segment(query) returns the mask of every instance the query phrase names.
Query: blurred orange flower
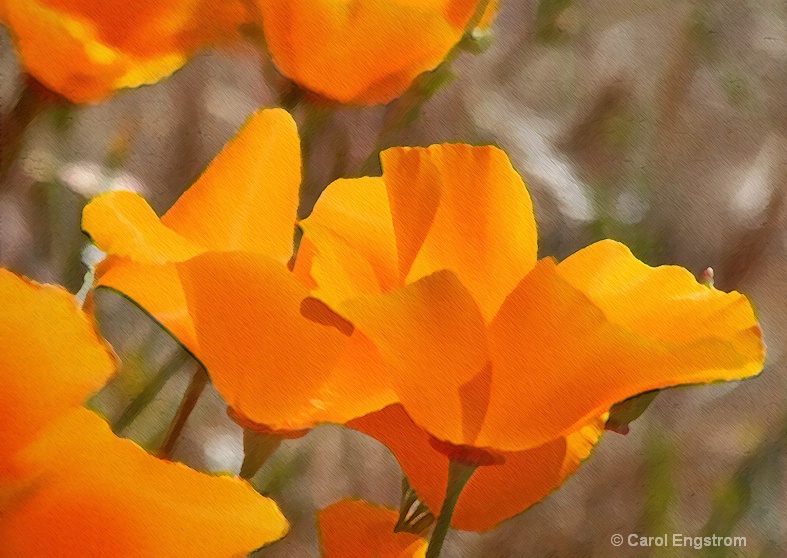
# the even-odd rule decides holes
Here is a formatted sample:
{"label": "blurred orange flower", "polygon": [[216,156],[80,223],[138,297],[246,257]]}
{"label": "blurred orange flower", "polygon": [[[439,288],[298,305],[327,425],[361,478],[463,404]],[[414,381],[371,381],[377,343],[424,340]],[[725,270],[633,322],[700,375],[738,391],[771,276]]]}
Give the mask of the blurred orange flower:
{"label": "blurred orange flower", "polygon": [[[160,220],[140,196],[126,192],[113,192],[95,198],[83,212],[83,228],[100,248],[110,255],[99,271],[97,286],[111,288],[130,298],[152,316],[204,364],[214,384],[236,414],[268,430],[302,430],[324,421],[341,423],[396,401],[381,375],[368,375],[377,366],[376,351],[366,338],[330,327],[335,317],[320,307],[302,306],[310,288],[286,267],[293,253],[293,239],[300,184],[300,147],[295,123],[286,111],[275,109],[256,113],[196,182]],[[305,318],[303,312],[318,320],[328,320],[327,326]]]}
{"label": "blurred orange flower", "polygon": [[[305,88],[331,99],[345,103],[362,104],[387,103],[402,94],[419,74],[436,68],[462,36],[478,4],[478,0],[354,0],[256,0],[261,13],[266,40],[274,62],[283,74]],[[481,25],[489,25],[496,1],[492,3]]]}
{"label": "blurred orange flower", "polygon": [[246,18],[242,0],[225,0],[218,2],[203,0],[143,0],[132,2],[117,0],[3,0],[0,17],[9,29],[24,69],[51,90],[77,103],[100,101],[119,89],[154,83],[184,65],[187,59],[201,47],[235,38],[237,26]]}
{"label": "blurred orange flower", "polygon": [[343,500],[318,512],[318,526],[323,558],[424,558],[427,545],[426,540],[418,535],[402,532],[393,532],[398,518],[398,513],[394,510],[360,501],[352,500]]}
{"label": "blurred orange flower", "polygon": [[237,479],[201,474],[182,465],[156,459],[131,441],[115,437],[102,419],[81,406],[84,399],[103,385],[115,369],[114,358],[72,296],[61,288],[37,285],[0,268],[0,410],[0,432],[3,441],[0,458],[0,557],[39,556],[85,557],[180,556],[229,557],[247,553],[283,536],[289,526],[274,502],[257,494],[250,485]]}
{"label": "blurred orange flower", "polygon": [[317,295],[372,339],[387,367],[397,396],[414,422],[433,436],[442,450],[458,461],[477,463],[497,459],[501,453],[526,451],[569,436],[608,411],[613,404],[645,391],[678,385],[740,379],[759,373],[765,360],[761,332],[749,301],[740,293],[724,293],[698,283],[686,269],[668,266],[652,268],[637,260],[622,244],[607,240],[589,246],[559,264],[549,258],[536,262],[537,238],[531,202],[523,182],[503,152],[493,147],[439,145],[428,148],[397,148],[382,153],[383,177],[339,181],[329,186],[303,226]]}

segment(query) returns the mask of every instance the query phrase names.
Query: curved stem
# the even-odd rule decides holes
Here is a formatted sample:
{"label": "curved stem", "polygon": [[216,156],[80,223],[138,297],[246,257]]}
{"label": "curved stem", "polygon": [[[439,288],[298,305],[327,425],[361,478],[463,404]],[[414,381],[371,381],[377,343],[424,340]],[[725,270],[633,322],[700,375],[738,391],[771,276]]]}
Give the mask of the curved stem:
{"label": "curved stem", "polygon": [[430,540],[426,554],[426,558],[439,558],[445,538],[450,528],[451,521],[457,501],[463,489],[476,469],[476,466],[468,465],[455,461],[451,461],[449,465],[448,482],[445,499],[441,508],[440,513]]}
{"label": "curved stem", "polygon": [[172,455],[175,445],[190,415],[197,403],[199,398],[209,381],[207,373],[201,365],[194,374],[178,409],[165,439],[158,452],[158,456],[163,459],[170,459]]}

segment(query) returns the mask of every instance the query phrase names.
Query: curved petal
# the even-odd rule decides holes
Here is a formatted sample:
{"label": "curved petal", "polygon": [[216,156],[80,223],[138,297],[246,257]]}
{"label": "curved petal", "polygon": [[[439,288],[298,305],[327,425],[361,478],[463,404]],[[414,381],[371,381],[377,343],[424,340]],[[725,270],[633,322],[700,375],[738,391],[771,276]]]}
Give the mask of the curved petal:
{"label": "curved petal", "polygon": [[[304,317],[301,306],[309,291],[285,267],[263,256],[244,253],[208,253],[178,265],[188,307],[194,323],[198,346],[197,356],[206,367],[216,387],[233,409],[250,420],[276,430],[300,430],[323,421],[342,421],[378,408],[390,400],[386,395],[380,403],[375,403],[374,382],[363,381],[364,367],[374,362],[375,357],[364,354],[364,344],[357,339],[352,340],[330,325],[322,325]],[[334,372],[338,367],[353,375],[344,378]],[[346,356],[345,351],[353,351],[353,357]]]}
{"label": "curved petal", "polygon": [[[501,522],[522,512],[543,499],[560,486],[588,456],[603,432],[603,422],[597,421],[585,429],[532,450],[506,453],[504,464],[478,467],[460,495],[452,521],[452,526],[457,529],[480,532],[494,528]],[[430,436],[415,424],[400,405],[395,405],[350,422],[347,426],[369,435],[387,446],[396,458],[411,486],[428,507],[435,513],[441,509],[447,486],[449,459],[444,455],[434,450],[429,441]]]}
{"label": "curved petal", "polygon": [[282,73],[302,86],[327,97],[345,103],[370,104],[387,103],[403,93],[418,75],[437,66],[461,37],[478,0],[398,0],[383,3],[372,0],[256,0],[262,15],[266,40],[275,64]]}
{"label": "curved petal", "polygon": [[88,557],[188,556],[210,558],[244,555],[283,536],[289,526],[274,502],[258,494],[245,482],[231,477],[202,474],[183,465],[157,459],[132,442],[115,436],[102,419],[86,409],[79,409],[66,416],[26,451],[24,456],[30,468],[39,470],[39,477],[20,497],[15,499],[0,517],[0,557],[31,556]]}
{"label": "curved petal", "polygon": [[382,295],[360,297],[349,301],[341,307],[341,313],[374,342],[389,372],[392,384],[402,403],[416,422],[438,438],[458,445],[472,444],[481,425],[489,400],[489,359],[484,321],[472,297],[451,272],[442,271],[434,274],[405,287]]}
{"label": "curved petal", "polygon": [[142,264],[160,264],[172,261],[182,261],[195,256],[203,251],[201,247],[163,224],[144,198],[136,193],[124,191],[111,191],[96,197],[84,208],[82,218],[82,228],[91,238],[98,248],[110,255],[126,258]]}
{"label": "curved petal", "polygon": [[382,152],[383,176],[388,192],[399,257],[399,267],[402,278],[412,282],[444,268],[453,271],[473,295],[487,320],[491,319],[504,299],[535,263],[537,254],[537,235],[531,200],[523,181],[503,151],[492,146],[478,147],[460,144],[445,144],[422,148],[395,148]]}
{"label": "curved petal", "polygon": [[[591,300],[564,280],[552,260],[543,260],[519,285],[504,303],[490,327],[490,347],[494,363],[491,402],[477,441],[479,445],[514,451],[536,447],[574,430],[607,411],[613,404],[643,392],[684,384],[741,379],[757,374],[763,368],[762,352],[749,350],[752,344],[740,342],[740,335],[735,334],[677,340],[648,338],[611,322]],[[650,302],[645,295],[627,302],[646,308]]]}
{"label": "curved petal", "polygon": [[141,196],[128,192],[116,191],[97,196],[83,210],[82,226],[99,248],[111,255],[126,257],[138,263],[162,263],[183,261],[207,250],[229,251],[240,250],[264,254],[283,263],[290,259],[293,249],[293,238],[300,183],[300,146],[295,123],[287,112],[278,108],[256,112],[211,164],[199,180],[185,192],[170,210],[160,219]]}
{"label": "curved petal", "polygon": [[420,536],[408,533],[395,533],[394,529],[398,518],[398,512],[385,507],[348,499],[334,504],[318,512],[318,523],[321,546],[321,557],[326,558],[424,558],[428,542]]}
{"label": "curved petal", "polygon": [[682,343],[706,339],[720,339],[735,343],[740,353],[750,355],[752,359],[762,361],[764,356],[761,332],[752,307],[745,296],[737,292],[727,293],[700,284],[687,269],[676,266],[651,267],[636,259],[626,246],[615,241],[605,240],[580,250],[558,265],[558,274],[575,288],[584,293],[601,309],[609,320],[648,338],[663,341]]}
{"label": "curved petal", "polygon": [[212,162],[195,184],[188,189],[161,219],[163,224],[207,250],[220,251],[238,250],[261,253],[285,264],[293,253],[293,238],[301,178],[300,142],[295,122],[287,112],[281,109],[269,109],[256,112]]}
{"label": "curved petal", "polygon": [[114,257],[107,261],[106,270],[96,277],[95,287],[108,288],[129,299],[154,319],[191,353],[196,355],[199,351],[193,322],[189,312],[177,268],[174,264],[154,265],[145,265],[136,263],[125,258]]}
{"label": "curved petal", "polygon": [[397,263],[396,243],[385,184],[381,178],[368,177],[357,179],[340,179],[329,185],[320,197],[311,215],[301,222],[305,240],[311,243],[310,273],[317,285],[315,295],[328,304],[336,305],[349,298],[363,294],[375,294],[387,291],[400,285]]}
{"label": "curved petal", "polygon": [[0,268],[0,383],[0,477],[20,449],[36,437],[41,430],[68,410],[81,405],[87,397],[101,388],[115,372],[115,358],[108,346],[100,339],[92,323],[80,309],[74,297],[62,288],[33,283]]}

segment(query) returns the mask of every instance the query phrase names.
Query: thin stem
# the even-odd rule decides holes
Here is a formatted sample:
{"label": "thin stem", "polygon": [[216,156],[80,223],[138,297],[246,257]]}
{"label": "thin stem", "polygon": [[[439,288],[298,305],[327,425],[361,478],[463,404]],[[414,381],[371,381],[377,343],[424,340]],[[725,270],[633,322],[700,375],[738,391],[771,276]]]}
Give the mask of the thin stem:
{"label": "thin stem", "polygon": [[165,439],[158,452],[158,456],[163,459],[170,459],[176,444],[189,417],[196,405],[200,396],[207,385],[209,380],[206,371],[201,365],[195,372],[178,409]]}
{"label": "thin stem", "polygon": [[320,105],[310,100],[304,96],[301,102],[305,113],[303,126],[301,128],[301,139],[303,167],[303,174],[299,196],[298,218],[302,219],[307,217],[311,212],[317,200],[328,183],[324,184],[314,176],[314,163],[313,158],[316,142],[333,116],[333,112],[330,107]]}
{"label": "thin stem", "polygon": [[372,151],[359,168],[356,176],[364,176],[372,174],[377,170],[379,155],[382,151],[392,145],[396,137],[417,115],[423,105],[431,99],[444,81],[449,72],[451,66],[465,47],[466,42],[473,39],[473,32],[480,23],[490,4],[491,0],[479,0],[476,9],[465,28],[462,38],[454,46],[439,65],[433,70],[420,75],[400,98],[388,105],[383,120],[382,128]]}
{"label": "thin stem", "polygon": [[129,426],[154,399],[169,380],[185,363],[188,359],[188,355],[183,351],[178,349],[177,353],[165,364],[152,380],[125,409],[113,426],[113,433],[120,434]]}
{"label": "thin stem", "polygon": [[441,508],[440,513],[429,543],[425,558],[439,558],[447,534],[449,530],[453,514],[459,497],[462,491],[476,469],[476,466],[468,465],[455,461],[451,461],[449,465],[447,490],[445,499]]}
{"label": "thin stem", "polygon": [[244,459],[239,474],[240,478],[251,480],[278,448],[283,440],[282,436],[275,434],[268,434],[256,432],[249,430],[244,430],[243,438],[244,444]]}

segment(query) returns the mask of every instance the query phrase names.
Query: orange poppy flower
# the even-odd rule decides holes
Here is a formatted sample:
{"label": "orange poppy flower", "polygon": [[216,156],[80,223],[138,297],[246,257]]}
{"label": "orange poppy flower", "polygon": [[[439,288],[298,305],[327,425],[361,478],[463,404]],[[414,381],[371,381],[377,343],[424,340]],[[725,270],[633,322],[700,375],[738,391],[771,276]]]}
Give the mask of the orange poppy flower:
{"label": "orange poppy flower", "polygon": [[[267,44],[275,64],[282,73],[303,87],[326,97],[343,103],[364,104],[387,103],[402,94],[419,74],[436,68],[462,36],[478,4],[478,0],[355,0],[256,0],[260,10]],[[495,8],[490,7],[481,25],[488,25]]]}
{"label": "orange poppy flower", "polygon": [[[471,477],[459,497],[451,524],[456,529],[479,532],[493,528],[503,521],[521,513],[559,487],[567,477],[573,474],[592,449],[603,431],[603,420],[599,419],[573,433],[531,450],[502,453],[502,464],[480,468]],[[448,482],[449,458],[432,447],[430,435],[415,424],[400,405],[392,405],[380,411],[349,422],[347,426],[362,432],[385,444],[397,459],[410,485],[422,501],[436,514],[442,508]]]}
{"label": "orange poppy flower", "polygon": [[303,226],[310,246],[311,274],[319,287],[316,293],[372,340],[389,370],[396,394],[414,422],[444,444],[443,449],[460,461],[482,461],[499,453],[533,449],[571,434],[606,412],[615,403],[642,392],[678,385],[740,379],[759,373],[765,360],[761,332],[749,301],[739,293],[724,293],[700,284],[685,269],[667,266],[652,268],[639,261],[621,244],[606,240],[585,248],[558,265],[552,258],[536,261],[537,239],[531,203],[526,188],[504,153],[493,147],[440,145],[427,148],[397,148],[382,153],[383,177],[339,182],[330,185]]}
{"label": "orange poppy flower", "polygon": [[284,535],[288,525],[275,504],[238,479],[205,475],[178,464],[157,459],[132,442],[114,436],[101,418],[81,406],[84,399],[103,385],[115,370],[115,359],[71,294],[57,287],[37,285],[0,268],[0,428],[0,557],[35,556],[87,557],[124,556],[234,556],[247,553]]}
{"label": "orange poppy flower", "polygon": [[[160,220],[140,196],[126,192],[113,192],[98,197],[85,208],[82,227],[110,257],[101,267],[97,286],[111,288],[130,298],[152,316],[204,364],[214,384],[236,414],[271,430],[303,430],[320,421],[342,422],[393,403],[393,393],[383,384],[368,380],[368,371],[377,365],[375,349],[364,337],[304,318],[302,304],[310,288],[286,267],[293,250],[293,239],[300,184],[300,162],[299,141],[294,121],[284,110],[267,110],[255,114],[200,178]],[[310,314],[319,320],[322,308],[316,307]]]}
{"label": "orange poppy flower", "polygon": [[203,0],[145,0],[134,2],[107,0],[100,2],[85,0],[4,0],[2,19],[10,30],[23,68],[51,90],[77,103],[100,101],[119,89],[154,83],[184,65],[187,59],[202,46],[228,40],[246,15],[241,0],[214,2]]}
{"label": "orange poppy flower", "polygon": [[428,542],[420,536],[404,532],[393,532],[398,518],[398,512],[384,507],[354,500],[343,500],[318,512],[318,526],[323,558],[424,558]]}

